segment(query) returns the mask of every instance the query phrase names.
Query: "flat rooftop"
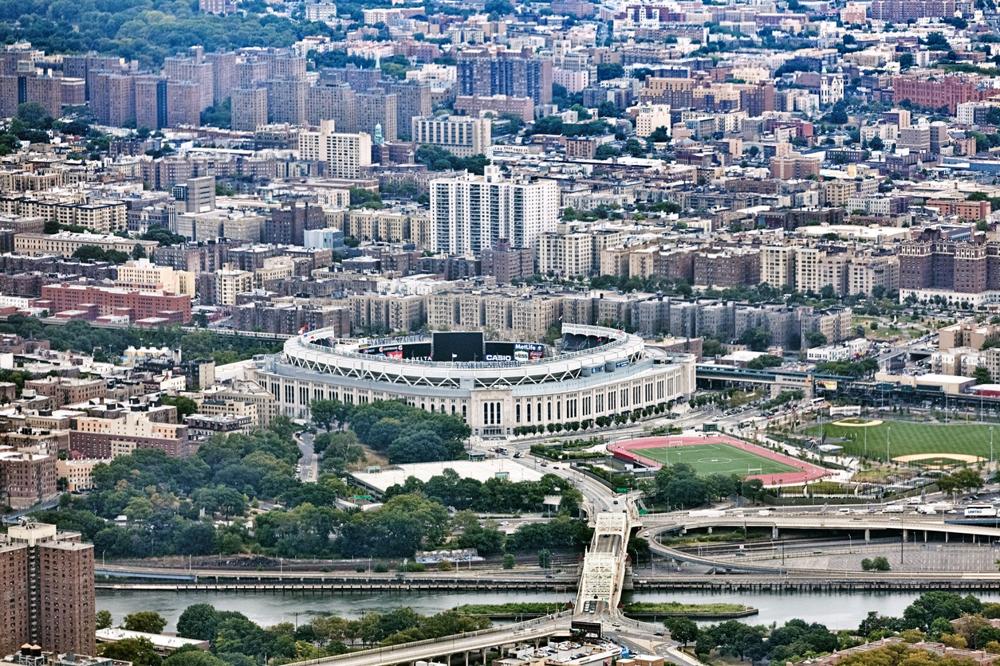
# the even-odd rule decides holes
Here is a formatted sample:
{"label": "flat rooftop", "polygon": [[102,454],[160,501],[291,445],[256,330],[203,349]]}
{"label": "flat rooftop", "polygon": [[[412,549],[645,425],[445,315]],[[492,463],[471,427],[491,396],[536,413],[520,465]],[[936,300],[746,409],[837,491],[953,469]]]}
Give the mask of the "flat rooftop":
{"label": "flat rooftop", "polygon": [[536,481],[542,478],[543,473],[508,458],[497,458],[479,461],[461,460],[405,464],[383,469],[378,472],[352,472],[352,477],[365,486],[383,494],[392,485],[402,484],[411,476],[425,482],[449,469],[454,470],[460,478],[473,479],[482,482],[504,475],[510,482]]}

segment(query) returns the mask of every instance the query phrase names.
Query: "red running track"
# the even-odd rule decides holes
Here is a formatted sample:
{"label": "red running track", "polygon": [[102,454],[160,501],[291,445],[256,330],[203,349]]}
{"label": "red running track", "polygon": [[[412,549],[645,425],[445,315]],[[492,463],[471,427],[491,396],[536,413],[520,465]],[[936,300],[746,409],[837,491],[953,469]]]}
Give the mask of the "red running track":
{"label": "red running track", "polygon": [[830,474],[829,470],[747,442],[719,434],[707,434],[709,435],[649,437],[625,440],[608,445],[608,449],[616,458],[659,470],[661,464],[636,452],[651,448],[668,448],[697,445],[714,444],[724,444],[795,468],[798,472],[789,472],[753,475],[746,478],[759,479],[767,486],[797,485],[820,479]]}

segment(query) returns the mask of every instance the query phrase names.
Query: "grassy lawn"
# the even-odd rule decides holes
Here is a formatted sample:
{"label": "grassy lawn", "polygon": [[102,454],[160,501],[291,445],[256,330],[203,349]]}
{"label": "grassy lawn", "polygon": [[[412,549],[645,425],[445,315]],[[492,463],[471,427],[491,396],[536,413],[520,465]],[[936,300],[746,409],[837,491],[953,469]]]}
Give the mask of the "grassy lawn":
{"label": "grassy lawn", "polygon": [[716,619],[752,616],[758,612],[756,608],[736,603],[717,603],[689,604],[677,602],[671,602],[649,603],[638,602],[625,605],[623,610],[627,616],[650,617],[684,617]]}
{"label": "grassy lawn", "polygon": [[[954,453],[988,458],[990,454],[990,443],[989,425],[964,423],[952,424],[919,423],[903,421],[886,421],[878,425],[870,426],[841,426],[830,424],[809,427],[806,432],[817,437],[825,432],[828,444],[833,438],[847,440],[835,443],[842,445],[847,453],[853,455],[863,455],[865,450],[865,438],[867,430],[867,450],[869,458],[884,458],[886,454],[886,444],[888,436],[890,458],[904,455],[938,453]],[[1000,429],[998,429],[996,443],[996,447],[1000,447]]]}
{"label": "grassy lawn", "polygon": [[796,471],[793,467],[726,444],[715,443],[673,447],[647,448],[633,450],[634,454],[646,457],[664,465],[671,465],[682,463],[690,465],[698,475],[719,474],[769,474]]}

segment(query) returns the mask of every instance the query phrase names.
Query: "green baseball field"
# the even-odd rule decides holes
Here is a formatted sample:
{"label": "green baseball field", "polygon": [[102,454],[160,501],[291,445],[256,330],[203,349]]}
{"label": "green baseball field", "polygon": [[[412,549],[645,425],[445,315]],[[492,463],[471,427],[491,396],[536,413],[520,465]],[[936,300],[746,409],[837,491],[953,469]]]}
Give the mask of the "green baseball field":
{"label": "green baseball field", "polygon": [[744,475],[778,474],[799,471],[792,466],[722,443],[707,443],[690,445],[667,447],[645,448],[635,451],[640,455],[667,466],[683,463],[691,466],[697,475],[721,474],[728,475],[733,474]]}
{"label": "green baseball field", "polygon": [[[825,433],[827,442],[843,446],[846,453],[857,456],[864,455],[866,450],[868,458],[885,459],[887,440],[889,457],[902,462],[919,462],[932,460],[938,456],[961,462],[975,462],[980,459],[987,460],[990,455],[990,425],[974,423],[941,424],[901,421],[885,421],[860,418],[851,418],[808,428],[805,433],[814,436],[821,436]],[[1000,425],[995,430],[995,457],[1000,451]]]}

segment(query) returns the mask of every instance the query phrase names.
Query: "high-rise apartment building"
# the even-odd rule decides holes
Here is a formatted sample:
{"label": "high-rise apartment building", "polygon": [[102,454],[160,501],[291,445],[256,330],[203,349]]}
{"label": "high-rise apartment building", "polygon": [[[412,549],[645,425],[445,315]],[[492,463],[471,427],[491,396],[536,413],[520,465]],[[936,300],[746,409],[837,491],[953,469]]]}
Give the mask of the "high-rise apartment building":
{"label": "high-rise apartment building", "polygon": [[465,116],[437,116],[435,117],[416,117],[412,119],[411,135],[415,143],[437,146],[459,157],[466,157],[484,153],[491,144],[492,121],[488,118],[477,118]]}
{"label": "high-rise apartment building", "polygon": [[268,243],[286,245],[305,245],[305,231],[323,229],[327,223],[323,209],[315,204],[302,201],[285,202],[280,208],[272,210],[269,218],[265,220],[263,238]]}
{"label": "high-rise apartment building", "polygon": [[216,284],[215,301],[217,305],[231,306],[236,305],[236,299],[239,294],[248,292],[253,289],[254,276],[252,272],[239,270],[228,266],[215,272]]}
{"label": "high-rise apartment building", "polygon": [[324,162],[327,168],[327,175],[338,178],[359,178],[361,167],[371,165],[372,141],[368,133],[339,133],[334,131],[334,123],[330,121],[322,121],[318,130],[299,132],[299,148],[300,158],[304,160]]}
{"label": "high-rise apartment building", "polygon": [[167,91],[167,80],[161,76],[150,75],[146,76],[136,77],[135,82],[136,112],[136,127],[156,130],[168,126],[168,119],[167,106],[168,102]]}
{"label": "high-rise apartment building", "polygon": [[468,174],[459,177],[435,179],[430,182],[430,198],[433,245],[436,250],[453,254],[480,254],[484,249],[496,246],[499,241],[506,240],[511,246],[535,248],[541,234],[556,229],[559,209],[559,191],[556,182],[551,180],[507,180],[502,177],[498,167],[488,165],[483,176]]}
{"label": "high-rise apartment building", "polygon": [[90,90],[91,107],[95,118],[99,123],[118,127],[130,125],[135,119],[135,79],[132,75],[114,72],[102,72],[94,75]]}
{"label": "high-rise apartment building", "polygon": [[396,95],[374,89],[368,92],[357,94],[355,98],[357,119],[357,125],[354,131],[366,133],[373,136],[380,132],[385,141],[394,142],[398,137],[397,119],[398,115]]}
{"label": "high-rise apartment building", "polygon": [[199,83],[192,81],[185,81],[168,79],[166,83],[167,109],[166,117],[168,126],[175,127],[184,125],[195,126],[200,126],[200,117],[203,102],[202,98],[203,94]]}
{"label": "high-rise apartment building", "polygon": [[198,91],[198,98],[197,109],[198,113],[214,104],[214,79],[212,63],[204,60],[203,50],[199,47],[193,47],[193,57],[168,57],[164,60],[163,73],[169,80],[195,84]]}
{"label": "high-rise apartment building", "polygon": [[505,95],[519,97],[530,97],[535,104],[549,104],[552,99],[552,61],[547,58],[537,58],[526,52],[486,49],[464,51],[458,62],[458,89],[460,94],[480,96]]}
{"label": "high-rise apartment building", "polygon": [[207,63],[211,64],[213,84],[213,98],[215,103],[219,103],[231,96],[236,80],[236,72],[237,54],[232,52],[205,53],[204,58]]}
{"label": "high-rise apartment building", "polygon": [[760,249],[760,282],[778,289],[795,286],[795,265],[796,247],[788,245],[780,246],[765,246]]}
{"label": "high-rise apartment building", "polygon": [[232,90],[231,97],[231,129],[239,131],[255,131],[259,126],[267,124],[268,114],[268,93],[266,88],[259,87],[255,88],[237,88]]}
{"label": "high-rise apartment building", "polygon": [[274,123],[287,123],[300,126],[306,122],[306,103],[308,84],[305,80],[295,79],[275,79],[268,82],[268,98],[267,102],[270,121]]}
{"label": "high-rise apartment building", "polygon": [[512,248],[506,241],[500,241],[495,248],[489,248],[482,253],[482,274],[495,276],[498,284],[509,284],[512,280],[527,278],[534,274],[535,252],[532,248]]}
{"label": "high-rise apartment building", "polygon": [[6,535],[0,535],[0,654],[12,654],[24,643],[36,644],[47,650],[88,655],[95,653],[95,615],[94,554],[92,545],[81,543],[79,533],[58,532],[55,525],[24,522],[9,527]]}
{"label": "high-rise apartment building", "polygon": [[396,100],[397,121],[396,119],[397,138],[401,140],[412,140],[411,129],[411,122],[414,117],[430,116],[433,110],[432,91],[430,86],[414,81],[393,81],[381,82],[382,89],[387,93],[394,95]]}

